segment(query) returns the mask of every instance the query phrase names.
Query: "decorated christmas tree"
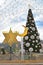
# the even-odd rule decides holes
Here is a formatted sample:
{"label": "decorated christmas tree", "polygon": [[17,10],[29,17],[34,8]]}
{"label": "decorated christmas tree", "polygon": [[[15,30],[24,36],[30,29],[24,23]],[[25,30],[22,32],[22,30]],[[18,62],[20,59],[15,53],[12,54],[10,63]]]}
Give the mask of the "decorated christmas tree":
{"label": "decorated christmas tree", "polygon": [[27,52],[31,51],[34,52],[38,52],[39,53],[41,49],[42,45],[41,47],[39,35],[37,30],[33,16],[31,9],[29,9],[27,19],[26,27],[28,27],[28,30],[27,35],[25,35],[23,39],[24,47],[25,51]]}

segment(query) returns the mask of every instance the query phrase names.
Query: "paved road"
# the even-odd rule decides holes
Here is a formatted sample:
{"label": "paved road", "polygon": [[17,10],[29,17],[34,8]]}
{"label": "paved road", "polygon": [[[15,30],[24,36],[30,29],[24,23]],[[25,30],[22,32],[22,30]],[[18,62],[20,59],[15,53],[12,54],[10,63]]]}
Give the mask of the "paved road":
{"label": "paved road", "polygon": [[22,64],[18,63],[20,64],[16,63],[18,64],[12,63],[0,63],[0,65],[43,65],[43,64]]}

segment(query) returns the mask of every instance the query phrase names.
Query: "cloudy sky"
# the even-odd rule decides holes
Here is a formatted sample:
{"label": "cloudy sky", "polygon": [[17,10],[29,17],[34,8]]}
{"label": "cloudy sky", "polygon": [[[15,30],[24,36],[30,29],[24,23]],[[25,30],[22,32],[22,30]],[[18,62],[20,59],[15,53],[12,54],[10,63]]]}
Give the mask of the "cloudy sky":
{"label": "cloudy sky", "polygon": [[[23,33],[24,29],[22,26],[23,25],[25,25],[27,20],[27,16],[29,8],[31,8],[33,13],[34,18],[36,23],[37,28],[40,35],[40,39],[42,39],[43,41],[43,0],[0,0],[0,43],[3,42],[4,38],[3,33],[2,35],[3,31],[9,31],[10,27],[12,30],[13,31],[18,31],[19,33]],[[29,5],[30,5],[30,6],[29,7]]]}

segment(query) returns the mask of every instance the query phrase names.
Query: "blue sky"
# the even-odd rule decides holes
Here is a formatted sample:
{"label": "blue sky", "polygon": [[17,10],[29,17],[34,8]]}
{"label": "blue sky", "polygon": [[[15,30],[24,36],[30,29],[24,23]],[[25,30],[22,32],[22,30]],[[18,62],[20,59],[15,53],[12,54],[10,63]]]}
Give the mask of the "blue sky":
{"label": "blue sky", "polygon": [[[23,25],[25,25],[27,20],[27,16],[29,8],[31,8],[33,13],[34,18],[36,23],[36,25],[38,29],[38,31],[40,35],[40,39],[42,39],[43,41],[43,0],[0,0],[0,42],[3,42],[4,38],[3,34],[1,33],[4,31],[9,31],[9,30],[11,26],[12,31],[18,31],[19,33],[23,33],[24,29],[22,26]],[[22,28],[22,32],[21,30]]]}

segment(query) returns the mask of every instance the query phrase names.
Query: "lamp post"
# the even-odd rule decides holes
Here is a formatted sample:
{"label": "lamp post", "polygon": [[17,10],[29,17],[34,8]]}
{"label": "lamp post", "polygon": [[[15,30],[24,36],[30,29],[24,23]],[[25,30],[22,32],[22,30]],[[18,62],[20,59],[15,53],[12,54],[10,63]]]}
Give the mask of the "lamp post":
{"label": "lamp post", "polygon": [[23,36],[21,39],[21,60],[24,60],[24,54],[25,50],[23,48]]}
{"label": "lamp post", "polygon": [[11,57],[12,51],[12,47],[10,45],[10,60],[12,60],[12,55]]}

